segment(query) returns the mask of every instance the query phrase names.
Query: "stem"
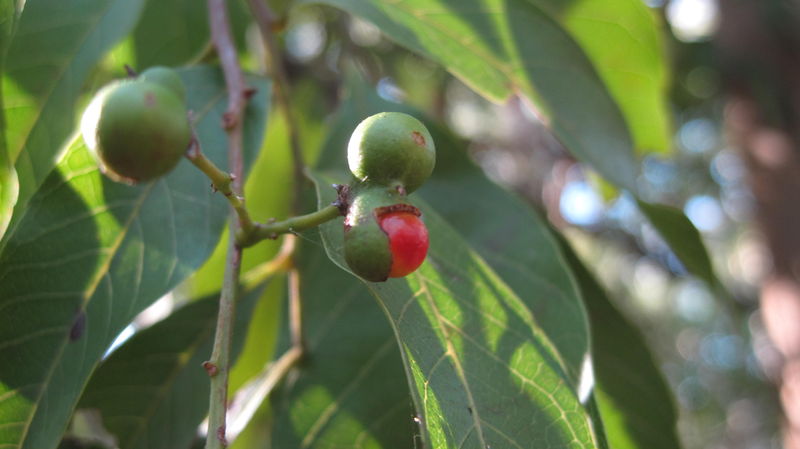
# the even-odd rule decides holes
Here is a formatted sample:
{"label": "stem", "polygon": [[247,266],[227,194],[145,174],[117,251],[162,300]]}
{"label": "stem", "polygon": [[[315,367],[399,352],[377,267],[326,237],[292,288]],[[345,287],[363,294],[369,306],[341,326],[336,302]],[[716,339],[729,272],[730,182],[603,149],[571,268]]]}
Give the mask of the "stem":
{"label": "stem", "polygon": [[[343,206],[342,199],[337,203],[310,214],[293,217],[280,222],[275,222],[264,224],[253,222],[245,205],[244,198],[234,192],[233,188],[236,177],[219,169],[212,161],[205,156],[201,149],[199,141],[194,137],[185,156],[211,180],[213,188],[221,192],[228,200],[238,220],[238,226],[236,243],[241,248],[245,248],[265,239],[274,239],[283,234],[307,229],[318,225],[342,215]],[[331,208],[335,208],[338,213],[334,214]]]}
{"label": "stem", "polygon": [[299,129],[290,105],[290,98],[288,78],[282,62],[281,53],[276,41],[273,31],[277,22],[275,15],[263,0],[248,0],[248,4],[258,26],[265,46],[268,59],[267,67],[274,84],[274,90],[277,102],[286,122],[289,134],[290,145],[293,157],[295,188],[293,210],[295,214],[299,209],[300,195],[302,188],[301,181],[305,179],[304,163],[299,134]]}
{"label": "stem", "polygon": [[[238,281],[241,265],[241,250],[228,251],[228,255],[220,300],[220,304],[213,349],[210,361],[203,364],[211,377],[211,384],[208,431],[207,436],[206,449],[221,449],[227,446],[225,435],[226,429],[227,398],[228,392],[228,375],[230,360],[230,352],[236,301],[239,291],[239,285]],[[230,242],[231,247],[235,247],[232,236]]]}
{"label": "stem", "polygon": [[211,390],[209,408],[209,420],[206,444],[206,449],[222,449],[226,447],[226,422],[230,347],[235,313],[235,306],[238,295],[242,250],[236,243],[235,236],[247,222],[241,218],[247,216],[242,203],[239,212],[234,202],[241,201],[243,170],[242,139],[242,115],[247,97],[243,74],[238,63],[237,54],[231,35],[225,0],[208,0],[209,18],[212,40],[222,65],[228,93],[228,107],[223,117],[223,126],[228,134],[228,151],[230,174],[230,186],[231,195],[226,195],[229,199],[233,198],[230,223],[231,237],[229,242],[227,262],[220,301],[218,318],[213,350],[207,369],[211,377]]}
{"label": "stem", "polygon": [[281,247],[277,255],[272,259],[262,263],[254,267],[242,275],[241,279],[241,283],[246,290],[254,287],[279,272],[288,272],[292,267],[292,260],[297,244],[297,236],[290,234],[284,237]]}
{"label": "stem", "polygon": [[343,215],[338,205],[331,205],[309,214],[292,217],[282,221],[263,224],[257,222],[251,232],[240,231],[236,236],[238,245],[243,248],[249,247],[262,240],[269,239],[276,239],[280,234],[292,233],[312,228]]}
{"label": "stem", "polygon": [[248,232],[255,227],[245,206],[244,198],[234,193],[233,188],[234,176],[220,169],[209,159],[205,155],[202,151],[198,140],[194,137],[186,154],[186,157],[211,180],[214,189],[221,192],[228,200],[238,218],[240,228]]}
{"label": "stem", "polygon": [[297,268],[293,268],[289,273],[289,321],[292,344],[293,346],[299,348],[305,353],[305,342],[302,322],[302,303],[300,283],[300,273]]}

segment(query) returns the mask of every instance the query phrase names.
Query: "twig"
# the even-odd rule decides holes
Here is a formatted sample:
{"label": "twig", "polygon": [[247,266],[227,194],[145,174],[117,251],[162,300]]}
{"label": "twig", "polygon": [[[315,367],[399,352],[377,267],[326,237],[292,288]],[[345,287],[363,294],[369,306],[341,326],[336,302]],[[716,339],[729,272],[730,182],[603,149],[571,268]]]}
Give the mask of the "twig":
{"label": "twig", "polygon": [[238,402],[241,394],[247,395],[243,398],[244,404],[239,412],[234,415],[232,425],[233,438],[245,428],[263,402],[269,395],[278,383],[302,360],[303,352],[301,348],[294,346],[289,349],[274,363],[266,367],[256,379],[240,390],[235,401]]}
{"label": "twig", "polygon": [[248,0],[248,4],[258,26],[265,46],[268,60],[267,68],[274,84],[274,91],[278,105],[282,112],[288,128],[290,145],[293,157],[295,188],[293,207],[293,212],[297,213],[300,209],[300,194],[302,190],[302,183],[305,178],[304,163],[299,134],[299,129],[290,105],[289,98],[290,98],[288,78],[282,63],[281,53],[274,36],[274,30],[278,22],[266,2],[262,0]]}
{"label": "twig", "polygon": [[319,210],[305,215],[295,216],[282,221],[266,223],[255,223],[251,233],[241,230],[236,234],[238,245],[244,248],[251,246],[262,240],[269,239],[275,239],[280,235],[309,229],[336,218],[343,214],[337,205],[333,204]]}
{"label": "twig", "polygon": [[233,182],[235,178],[232,174],[221,170],[210,160],[203,153],[198,139],[194,136],[186,153],[186,157],[211,180],[213,189],[222,193],[228,200],[238,218],[240,228],[246,232],[255,227],[245,206],[244,199],[233,192]]}
{"label": "twig", "polygon": [[211,386],[209,408],[209,418],[206,449],[222,449],[227,447],[226,432],[227,396],[230,358],[230,349],[235,311],[235,303],[238,296],[239,285],[238,281],[241,264],[241,249],[236,247],[233,235],[229,241],[229,247],[234,249],[229,251],[224,275],[216,330],[211,359],[203,364],[210,377]]}
{"label": "twig", "polygon": [[279,252],[273,258],[254,267],[242,275],[241,280],[241,284],[245,290],[252,288],[279,272],[288,272],[292,267],[292,260],[297,244],[297,236],[288,233],[283,239]]}
{"label": "twig", "polygon": [[[213,349],[209,364],[216,372],[211,378],[211,388],[209,408],[209,420],[206,444],[206,449],[224,449],[227,445],[225,434],[226,428],[227,398],[231,340],[236,300],[238,295],[242,250],[236,243],[235,236],[243,224],[234,207],[231,213],[231,229],[226,269],[220,299],[219,312]],[[232,197],[241,198],[243,181],[242,116],[247,98],[247,92],[242,71],[238,63],[237,54],[231,35],[225,0],[208,0],[209,18],[212,40],[220,59],[224,74],[228,93],[228,106],[223,118],[223,126],[228,134],[228,153],[231,176],[230,186]]]}
{"label": "twig", "polygon": [[300,273],[297,268],[293,268],[289,273],[289,322],[292,345],[301,349],[304,354],[305,351],[305,341],[302,323],[302,301],[300,283]]}

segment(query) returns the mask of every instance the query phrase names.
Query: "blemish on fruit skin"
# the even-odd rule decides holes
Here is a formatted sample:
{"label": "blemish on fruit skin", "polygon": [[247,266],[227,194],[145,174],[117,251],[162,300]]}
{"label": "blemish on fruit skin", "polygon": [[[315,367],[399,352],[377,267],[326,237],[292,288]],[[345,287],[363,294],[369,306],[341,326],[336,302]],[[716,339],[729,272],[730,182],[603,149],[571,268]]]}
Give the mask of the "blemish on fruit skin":
{"label": "blemish on fruit skin", "polygon": [[380,218],[387,214],[403,212],[405,213],[409,213],[418,217],[421,217],[421,211],[413,205],[405,203],[400,203],[391,205],[375,208],[374,211],[376,217]]}
{"label": "blemish on fruit skin", "polygon": [[417,131],[413,131],[411,134],[413,139],[416,144],[420,146],[424,146],[426,142],[425,138],[424,137],[421,133]]}

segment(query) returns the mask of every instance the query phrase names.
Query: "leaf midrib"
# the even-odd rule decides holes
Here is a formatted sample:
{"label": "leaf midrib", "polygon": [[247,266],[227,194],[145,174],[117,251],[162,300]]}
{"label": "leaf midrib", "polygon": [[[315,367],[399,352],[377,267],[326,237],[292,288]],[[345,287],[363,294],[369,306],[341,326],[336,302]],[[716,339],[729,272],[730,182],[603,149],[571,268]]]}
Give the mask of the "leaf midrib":
{"label": "leaf midrib", "polygon": [[446,349],[445,353],[450,359],[461,384],[462,384],[472,411],[471,416],[473,420],[477,435],[482,447],[487,447],[483,431],[479,410],[462,365],[450,337],[450,332],[434,300],[430,291],[427,287],[427,279],[418,274],[416,276],[419,281],[423,291],[421,296],[425,298],[432,310],[438,325],[442,332],[445,341]]}

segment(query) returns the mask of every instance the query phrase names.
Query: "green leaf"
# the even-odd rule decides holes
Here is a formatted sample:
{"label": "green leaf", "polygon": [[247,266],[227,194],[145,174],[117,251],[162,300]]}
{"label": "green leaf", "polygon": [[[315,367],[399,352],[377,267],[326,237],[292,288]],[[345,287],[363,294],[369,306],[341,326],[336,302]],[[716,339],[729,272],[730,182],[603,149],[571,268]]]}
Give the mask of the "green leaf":
{"label": "green leaf", "polygon": [[[187,277],[210,255],[226,221],[228,206],[223,197],[210,191],[207,179],[187,161],[181,162],[174,172],[158,181],[134,187],[113,183],[100,174],[92,157],[78,140],[34,197],[24,214],[8,232],[0,250],[0,359],[15,362],[0,364],[0,446],[39,449],[54,447],[90,374],[113,339],[135,315]],[[189,94],[189,106],[197,113],[199,138],[209,158],[224,167],[226,156],[226,135],[219,124],[226,107],[224,82],[218,69],[202,67],[181,72]],[[262,138],[269,85],[264,79],[252,78],[248,81],[260,90],[249,102],[245,124],[245,147],[248,160],[252,160]]]}
{"label": "green leaf", "polygon": [[[0,117],[0,239],[2,238],[10,222],[13,210],[18,194],[18,180],[13,166],[10,162],[6,148],[4,136],[5,132],[5,128],[2,122],[2,117]],[[0,96],[0,103],[2,99]]]}
{"label": "green leaf", "polygon": [[[302,247],[298,265],[300,271],[306,335],[309,361],[301,366],[298,378],[272,400],[275,417],[272,446],[278,448],[317,448],[350,447],[393,449],[413,448],[413,413],[411,400],[398,347],[383,313],[365,287],[330,262],[320,247],[306,243]],[[282,349],[289,347],[288,323],[284,320]],[[337,220],[336,226],[341,227],[341,221]]]}
{"label": "green leaf", "polygon": [[[440,127],[432,126],[437,148],[437,157],[442,168],[418,193],[461,234],[492,268],[522,299],[532,311],[538,323],[555,345],[573,385],[577,385],[586,355],[589,351],[589,332],[586,313],[572,277],[549,230],[547,222],[520,199],[492,183],[466,157],[465,146]],[[463,201],[452,201],[460,197]]]}
{"label": "green leaf", "polygon": [[275,275],[271,280],[253,311],[249,326],[245,327],[237,327],[235,334],[247,335],[239,358],[231,369],[229,381],[229,391],[236,391],[249,380],[258,375],[272,358],[278,336],[278,332],[281,322],[285,321],[282,313],[281,300],[284,296],[286,276],[282,275]]}
{"label": "green leaf", "polygon": [[[432,207],[416,198],[415,203],[421,210],[431,237],[431,244],[426,262],[413,274],[403,279],[393,279],[381,284],[366,283],[389,317],[402,351],[407,375],[414,383],[412,390],[417,411],[421,418],[426,446],[475,448],[536,447],[596,448],[597,441],[589,419],[553,345],[537,323],[537,319],[526,302],[503,281],[454,229],[441,219]],[[341,222],[321,226],[323,239],[330,258],[343,267]],[[320,204],[327,204],[336,198],[325,189],[320,192]],[[520,292],[528,297],[541,295],[550,298],[549,291],[533,291]],[[330,184],[327,176],[321,184]]]}
{"label": "green leaf", "polygon": [[[520,199],[492,183],[465,155],[466,143],[460,141],[440,125],[427,120],[426,125],[431,132],[437,149],[437,160],[434,174],[417,193],[424,199],[458,231],[508,285],[518,292],[539,291],[548,295],[522,295],[523,299],[532,310],[542,328],[555,345],[562,357],[571,381],[576,385],[585,356],[589,349],[589,332],[586,314],[577,289],[545,221]],[[361,82],[350,82],[350,96],[341,109],[320,161],[322,167],[342,168],[342,164],[346,159],[346,144],[352,131],[363,118],[381,111],[401,111],[426,120],[418,111],[383,100]],[[502,220],[486,219],[501,216]]]}
{"label": "green leaf", "polygon": [[[431,236],[431,246],[426,263],[413,275],[379,284],[365,283],[387,313],[401,348],[427,447],[599,447],[588,413],[578,398],[576,382],[588,345],[586,322],[575,285],[545,225],[521,203],[484,179],[464,157],[459,143],[432,126],[439,156],[433,178],[418,192],[420,196],[438,203],[434,207],[415,196]],[[379,110],[398,110],[359,90],[343,110],[346,117],[331,128],[336,130],[321,160],[327,171],[317,177],[320,207],[336,199],[328,184],[349,179],[342,167],[344,159],[342,136],[346,137],[360,119]],[[347,270],[341,255],[343,234],[341,222],[333,222],[320,227],[329,258]],[[547,328],[556,333],[552,337],[543,330],[544,316],[557,317],[558,323]],[[450,222],[457,223],[458,231],[438,215],[440,206]],[[559,319],[555,311],[565,312]],[[560,326],[574,333],[568,335]],[[486,219],[502,216],[502,220]]]}
{"label": "green leaf", "polygon": [[637,206],[658,231],[684,265],[687,270],[713,287],[719,287],[720,285],[714,272],[712,264],[699,232],[685,215],[679,210],[666,205],[646,202],[638,199]]}
{"label": "green leaf", "polygon": [[564,238],[559,237],[561,248],[577,279],[592,322],[593,359],[596,382],[595,394],[610,445],[613,449],[677,449],[681,447],[676,431],[676,413],[673,397],[641,333],[610,301],[605,290],[575,253]]}
{"label": "green leaf", "polygon": [[389,2],[374,0],[305,0],[309,3],[324,3],[338,7],[374,23],[389,37],[405,47],[433,59],[477,91],[492,100],[501,101],[518,92],[534,101],[545,121],[564,145],[580,159],[590,164],[605,177],[624,189],[635,191],[635,179],[638,169],[630,136],[623,115],[583,51],[563,27],[534,2],[523,0],[463,0],[456,2],[441,0],[401,0]]}
{"label": "green leaf", "polygon": [[9,49],[2,84],[10,159],[15,164],[20,184],[16,210],[22,209],[56,164],[77,121],[74,110],[83,83],[95,63],[133,28],[141,10],[143,0],[31,0],[26,2],[16,32]]}
{"label": "green leaf", "polygon": [[593,64],[616,102],[620,107],[633,138],[635,148],[640,152],[656,151],[665,152],[670,151],[671,121],[668,106],[668,74],[661,27],[654,12],[640,0],[580,0],[567,2],[556,0],[533,0],[545,10],[549,10],[580,45]]}
{"label": "green leaf", "polygon": [[[120,449],[169,449],[187,447],[196,435],[198,427],[207,414],[210,386],[208,375],[201,365],[211,354],[214,339],[219,299],[219,295],[215,294],[189,304],[174,312],[167,318],[139,332],[109,356],[93,374],[79,403],[80,408],[97,408],[101,411],[104,427],[116,436]],[[248,326],[253,309],[265,289],[257,288],[244,294],[237,304],[235,329],[244,329]],[[232,361],[236,359],[244,342],[244,332],[234,332],[232,344]]]}
{"label": "green leaf", "polygon": [[[179,66],[198,58],[211,47],[207,1],[165,0],[145,0],[144,8],[140,19],[132,33],[132,41],[134,61],[128,62],[141,70],[154,65]],[[248,15],[244,1],[232,1],[226,3],[238,46],[243,46],[244,36]]]}
{"label": "green leaf", "polygon": [[[17,198],[18,190],[18,180],[8,152],[6,137],[7,128],[4,115],[0,113],[0,240],[4,234],[11,219],[13,208]],[[17,19],[17,2],[6,1],[0,4],[0,73],[4,73],[6,53],[9,41],[13,35]],[[0,109],[3,105],[2,85],[0,82]]]}

